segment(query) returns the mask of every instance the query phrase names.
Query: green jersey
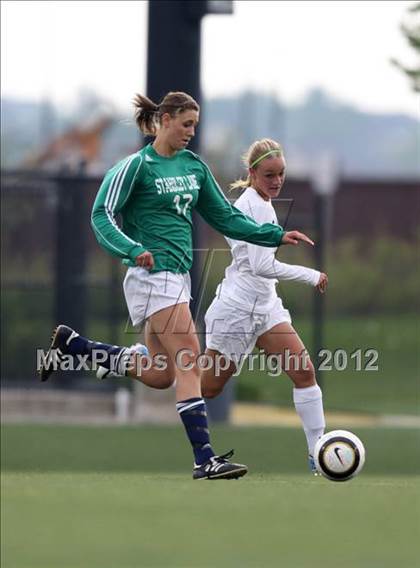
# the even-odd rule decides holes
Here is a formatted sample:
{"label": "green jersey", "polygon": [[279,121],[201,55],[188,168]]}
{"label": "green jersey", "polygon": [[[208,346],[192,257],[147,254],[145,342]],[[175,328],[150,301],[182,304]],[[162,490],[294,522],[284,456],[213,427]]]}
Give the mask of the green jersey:
{"label": "green jersey", "polygon": [[[124,263],[134,267],[136,257],[146,251],[153,253],[155,264],[151,272],[166,271],[184,274],[192,267],[192,208],[196,209],[208,224],[227,237],[273,248],[280,244],[284,232],[280,226],[268,223],[259,225],[230,204],[222,192],[206,164],[195,154],[188,150],[181,150],[171,157],[163,157],[149,144],[138,152],[125,158],[108,171],[102,183],[94,204],[91,221],[97,240],[107,251],[123,259]],[[120,213],[122,226],[117,226],[116,217]]]}

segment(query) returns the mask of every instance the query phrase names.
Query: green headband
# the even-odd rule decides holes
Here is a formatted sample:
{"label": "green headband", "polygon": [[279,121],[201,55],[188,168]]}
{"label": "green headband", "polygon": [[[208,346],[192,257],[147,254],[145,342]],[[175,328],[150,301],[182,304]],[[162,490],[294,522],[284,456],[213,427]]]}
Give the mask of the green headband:
{"label": "green headband", "polygon": [[248,167],[253,168],[260,162],[260,161],[269,156],[273,154],[277,154],[277,153],[281,155],[282,153],[282,149],[280,148],[276,149],[274,149],[267,152],[262,155],[258,158]]}

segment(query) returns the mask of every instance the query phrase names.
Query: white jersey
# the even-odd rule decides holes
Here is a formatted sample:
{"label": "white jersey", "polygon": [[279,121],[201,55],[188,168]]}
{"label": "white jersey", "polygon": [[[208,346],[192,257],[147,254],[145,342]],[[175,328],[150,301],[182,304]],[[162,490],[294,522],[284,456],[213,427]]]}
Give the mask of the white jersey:
{"label": "white jersey", "polygon": [[[264,247],[226,238],[231,248],[232,262],[225,272],[225,277],[218,287],[216,295],[244,309],[265,313],[273,307],[278,297],[276,291],[276,285],[279,280],[298,281],[314,286],[319,283],[320,272],[306,267],[288,264],[280,262],[275,258],[276,248]],[[279,223],[271,200],[265,201],[252,187],[248,187],[233,205],[259,223]]]}

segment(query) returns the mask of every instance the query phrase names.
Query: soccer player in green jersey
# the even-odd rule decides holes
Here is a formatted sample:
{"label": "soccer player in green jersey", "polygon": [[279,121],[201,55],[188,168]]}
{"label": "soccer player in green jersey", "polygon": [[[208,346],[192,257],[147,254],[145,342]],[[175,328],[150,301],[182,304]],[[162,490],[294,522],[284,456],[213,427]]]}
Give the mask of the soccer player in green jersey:
{"label": "soccer player in green jersey", "polygon": [[[128,375],[154,388],[166,388],[173,384],[176,376],[176,405],[194,452],[193,479],[216,479],[241,477],[247,473],[247,466],[229,462],[232,452],[219,456],[215,454],[210,442],[205,403],[201,395],[200,370],[197,364],[200,348],[189,307],[190,293],[189,269],[192,263],[192,209],[196,209],[210,225],[228,237],[267,247],[276,247],[282,244],[295,244],[299,241],[312,242],[299,231],[284,232],[280,226],[268,223],[260,225],[231,205],[220,189],[206,164],[186,147],[193,136],[199,119],[199,106],[193,98],[182,92],[167,93],[159,105],[140,95],[135,97],[136,121],[142,133],[155,136],[154,142],[122,160],[108,171],[99,190],[92,212],[92,227],[99,243],[110,253],[120,258],[128,267],[124,283],[124,292],[133,326],[145,322],[146,347],[138,344],[130,348],[97,342],[83,337],[66,325],[59,325],[54,332],[49,354],[86,357],[95,364],[97,352],[101,354],[101,365],[115,375]],[[45,362],[40,370],[41,380],[47,380],[54,368]],[[144,369],[141,355],[146,355],[153,361],[160,356],[159,364]],[[119,213],[122,220],[121,226],[117,226],[116,217]]]}

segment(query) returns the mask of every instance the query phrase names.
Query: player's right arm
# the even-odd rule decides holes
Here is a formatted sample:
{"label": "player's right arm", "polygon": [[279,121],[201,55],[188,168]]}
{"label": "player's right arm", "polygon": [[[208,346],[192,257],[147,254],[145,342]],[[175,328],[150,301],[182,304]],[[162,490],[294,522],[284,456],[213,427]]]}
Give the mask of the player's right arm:
{"label": "player's right arm", "polygon": [[137,153],[123,160],[107,172],[96,197],[91,216],[91,224],[96,237],[100,245],[111,254],[120,258],[134,262],[138,256],[146,252],[142,244],[133,240],[120,229],[116,221],[116,217],[126,203],[130,195],[143,158]]}

